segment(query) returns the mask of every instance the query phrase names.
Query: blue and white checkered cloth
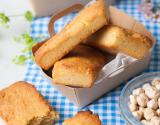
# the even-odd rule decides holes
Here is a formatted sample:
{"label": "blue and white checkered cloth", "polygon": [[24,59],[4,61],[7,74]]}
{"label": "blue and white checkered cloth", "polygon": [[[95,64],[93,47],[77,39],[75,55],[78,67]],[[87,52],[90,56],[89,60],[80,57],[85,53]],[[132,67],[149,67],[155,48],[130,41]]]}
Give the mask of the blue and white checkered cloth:
{"label": "blue and white checkered cloth", "polygon": [[[65,119],[70,117],[74,115],[77,111],[82,110],[80,109],[76,107],[65,98],[67,97],[62,96],[60,92],[59,92],[54,88],[52,84],[47,83],[47,82],[43,76],[42,76],[40,71],[36,64],[30,61],[29,63],[28,61],[28,67],[25,75],[24,80],[29,82],[35,85],[39,91],[52,105],[60,114],[60,119],[56,125],[61,125],[64,120]],[[119,105],[119,96],[122,89],[124,85],[122,85],[116,89],[112,90],[111,92],[107,93],[101,98],[85,108],[83,110],[88,110],[88,109],[99,115],[101,120],[102,120],[103,125],[124,125],[125,123],[123,119],[120,114]],[[159,71],[160,69],[160,24],[151,22],[150,20],[145,18],[143,14],[137,9],[138,4],[140,4],[141,0],[117,0],[116,6],[120,9],[132,16],[136,19],[140,21],[142,23],[153,33],[155,37],[157,42],[152,55],[151,62],[149,68],[144,72]],[[31,34],[33,38],[42,34],[48,37],[49,37],[48,31],[48,27],[47,27],[50,17],[44,17],[39,19],[35,19],[32,25],[32,29]],[[62,27],[77,14],[75,13],[72,14],[64,17],[58,20],[55,25],[56,32],[59,32]]]}

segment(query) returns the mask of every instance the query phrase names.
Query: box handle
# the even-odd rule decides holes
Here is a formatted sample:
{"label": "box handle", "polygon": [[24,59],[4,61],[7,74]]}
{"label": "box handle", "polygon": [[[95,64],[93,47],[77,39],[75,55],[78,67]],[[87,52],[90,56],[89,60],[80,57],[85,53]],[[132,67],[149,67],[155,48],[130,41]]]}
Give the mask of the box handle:
{"label": "box handle", "polygon": [[55,21],[64,16],[72,12],[76,11],[80,11],[84,6],[81,4],[75,4],[67,8],[62,11],[57,13],[57,14],[52,16],[48,25],[48,28],[50,36],[54,36],[55,35],[55,31],[53,27],[53,26],[55,22]]}
{"label": "box handle", "polygon": [[[57,14],[52,16],[49,22],[48,27],[49,32],[50,36],[54,36],[55,35],[55,31],[53,27],[52,26],[54,25],[55,21],[62,17],[63,16],[64,16],[72,12],[76,11],[80,11],[84,6],[81,4],[75,4],[67,8],[62,11],[57,13]],[[37,43],[36,45],[32,47],[32,50],[33,56],[37,50],[38,50],[41,45],[45,43],[48,39],[45,40],[40,43]]]}

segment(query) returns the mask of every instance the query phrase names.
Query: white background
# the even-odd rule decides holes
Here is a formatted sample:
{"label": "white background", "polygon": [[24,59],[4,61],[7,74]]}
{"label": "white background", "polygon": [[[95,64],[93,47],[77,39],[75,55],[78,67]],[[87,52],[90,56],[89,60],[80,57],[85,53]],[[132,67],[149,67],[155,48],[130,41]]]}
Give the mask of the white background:
{"label": "white background", "polygon": [[22,48],[23,50],[23,46],[22,44],[14,43],[13,41],[13,37],[16,36],[17,36],[29,30],[29,25],[30,25],[25,19],[23,15],[25,12],[26,11],[31,9],[30,5],[28,0],[0,0],[0,12],[4,12],[6,15],[11,16],[19,15],[20,16],[12,17],[10,19],[10,24],[9,22],[10,28],[8,29],[6,29],[1,26],[0,27],[0,89],[1,89],[16,81],[21,80],[23,80],[24,73],[26,69],[26,65],[21,66],[13,64],[12,59],[14,57],[19,54]]}
{"label": "white background", "polygon": [[[20,51],[23,47],[23,45],[16,43],[13,42],[13,36],[16,36],[21,34],[29,30],[29,26],[30,24],[24,19],[23,15],[25,11],[30,10],[31,10],[31,6],[30,5],[29,0],[0,0],[0,12],[5,12],[7,16],[8,15],[10,16],[21,15],[19,16],[10,18],[11,20],[9,24],[10,24],[10,28],[8,29],[6,29],[0,26],[0,89],[1,89],[7,86],[16,81],[23,80],[24,74],[26,69],[26,65],[21,66],[13,64],[12,62],[12,58],[16,55],[18,55]],[[1,119],[0,120],[0,125],[4,125]]]}

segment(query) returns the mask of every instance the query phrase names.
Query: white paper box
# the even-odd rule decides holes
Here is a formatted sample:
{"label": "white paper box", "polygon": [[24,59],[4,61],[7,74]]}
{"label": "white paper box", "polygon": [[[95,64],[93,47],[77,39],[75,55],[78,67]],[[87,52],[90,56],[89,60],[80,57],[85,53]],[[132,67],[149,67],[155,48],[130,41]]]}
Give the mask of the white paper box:
{"label": "white paper box", "polygon": [[[53,14],[53,13],[55,14],[64,9],[74,4],[78,4],[79,3],[83,5],[85,5],[90,1],[92,0],[30,0],[32,6],[35,12],[38,17],[44,16],[48,16]],[[114,0],[107,0],[108,5],[112,4],[116,1]]]}
{"label": "white paper box", "polygon": [[[99,74],[99,75],[93,87],[89,88],[77,88],[61,85],[54,84],[52,78],[49,76],[43,71],[42,72],[49,83],[53,84],[56,87],[58,91],[62,93],[65,96],[72,102],[79,107],[83,107],[89,104],[100,97],[107,92],[116,87],[128,79],[132,77],[146,69],[149,63],[152,52],[153,46],[154,48],[154,43],[155,41],[153,36],[142,24],[138,22],[134,19],[121,11],[111,6],[108,9],[110,17],[110,23],[116,25],[137,32],[146,36],[151,39],[153,45],[150,51],[146,57],[141,60],[138,60],[126,55],[119,53],[118,53],[114,59],[105,65]],[[42,45],[40,44],[33,48],[33,55],[37,49]]]}
{"label": "white paper box", "polygon": [[[106,71],[106,74],[107,73],[103,79],[98,80],[92,88],[75,88],[67,86],[54,84],[52,78],[48,77],[42,70],[42,72],[47,79],[48,82],[54,85],[54,87],[56,87],[58,91],[62,93],[65,96],[72,102],[77,106],[81,108],[89,104],[98,98],[102,96],[102,95],[116,87],[128,79],[144,70],[148,65],[150,58],[150,53],[147,57],[140,61],[136,60],[129,62],[128,63],[128,59],[126,61],[125,65],[123,65],[123,61],[121,61],[125,58],[128,58],[127,56],[122,54],[118,54],[114,60],[113,60],[104,67],[109,70]],[[119,64],[122,64],[122,65],[115,65],[119,63]],[[124,56],[124,58],[122,59],[121,56]],[[117,70],[113,71],[113,69],[115,69]],[[129,60],[131,59],[132,61],[131,57]],[[112,70],[113,72],[111,72]],[[117,69],[116,68],[117,66]]]}

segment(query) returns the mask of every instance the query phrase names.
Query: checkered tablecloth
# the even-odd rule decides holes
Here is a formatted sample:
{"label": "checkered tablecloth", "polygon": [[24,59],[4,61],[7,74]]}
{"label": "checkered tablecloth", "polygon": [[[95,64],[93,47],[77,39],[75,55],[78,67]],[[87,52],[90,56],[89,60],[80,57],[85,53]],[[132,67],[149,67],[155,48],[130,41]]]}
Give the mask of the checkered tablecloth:
{"label": "checkered tablecloth", "polygon": [[[36,64],[30,61],[29,63],[28,61],[28,66],[24,79],[29,82],[35,85],[39,91],[52,105],[60,114],[60,119],[56,125],[61,125],[64,119],[65,119],[74,115],[77,111],[82,110],[80,109],[76,107],[71,103],[54,88],[52,84],[47,83],[46,79],[43,77],[39,69],[36,65]],[[119,107],[119,96],[124,84],[119,87],[106,94],[101,98],[85,108],[83,110],[87,110],[89,109],[95,113],[97,113],[102,121],[103,125],[123,125],[125,124],[120,114]],[[152,56],[150,65],[146,72],[156,71],[160,70],[160,39],[160,24],[154,22],[154,23],[144,17],[142,13],[141,14],[137,8],[138,4],[140,4],[141,0],[117,0],[116,6],[130,15],[134,17],[146,26],[154,35],[156,39],[156,45]],[[32,29],[31,34],[33,38],[42,34],[48,37],[49,37],[48,30],[47,26],[49,21],[50,17],[44,17],[39,19],[35,19],[32,25]],[[59,32],[62,27],[77,14],[75,13],[72,14],[64,17],[58,20],[55,25],[56,32]]]}

